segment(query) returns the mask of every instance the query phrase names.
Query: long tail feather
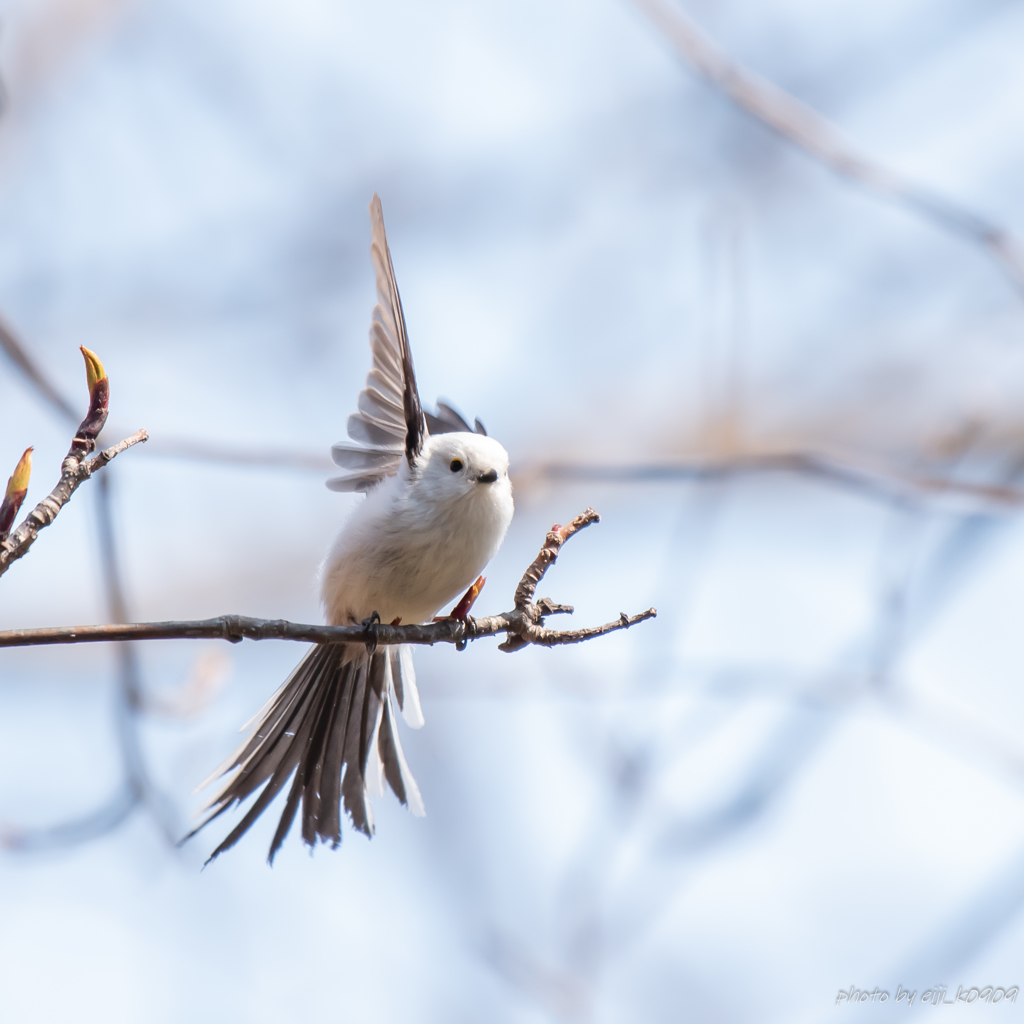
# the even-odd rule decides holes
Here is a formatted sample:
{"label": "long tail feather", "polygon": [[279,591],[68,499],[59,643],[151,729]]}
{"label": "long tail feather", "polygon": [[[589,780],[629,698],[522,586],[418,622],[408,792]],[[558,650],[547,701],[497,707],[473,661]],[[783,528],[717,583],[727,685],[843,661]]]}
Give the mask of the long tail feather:
{"label": "long tail feather", "polygon": [[[372,809],[367,796],[368,759],[375,758],[368,771],[385,776],[401,802],[422,814],[422,802],[397,740],[391,700],[403,672],[415,688],[410,665],[385,649],[368,656],[362,646],[322,645],[311,649],[263,710],[254,731],[224,763],[218,773],[227,777],[223,786],[207,805],[208,816],[186,839],[263,787],[243,818],[213,852],[207,863],[237,843],[291,779],[291,786],[267,858],[272,863],[301,807],[302,840],[311,847],[319,840],[337,846],[341,840],[340,816],[342,799],[353,826],[369,836],[373,833]],[[403,695],[408,706],[409,684]]]}
{"label": "long tail feather", "polygon": [[409,728],[417,729],[423,726],[424,720],[421,708],[411,650],[408,644],[390,648],[390,661],[394,682],[394,688],[400,710]]}
{"label": "long tail feather", "polygon": [[368,836],[373,834],[372,811],[366,798],[361,759],[363,708],[367,698],[367,673],[363,670],[356,679],[352,702],[347,723],[343,751],[345,770],[342,778],[341,789],[345,809],[354,827]]}

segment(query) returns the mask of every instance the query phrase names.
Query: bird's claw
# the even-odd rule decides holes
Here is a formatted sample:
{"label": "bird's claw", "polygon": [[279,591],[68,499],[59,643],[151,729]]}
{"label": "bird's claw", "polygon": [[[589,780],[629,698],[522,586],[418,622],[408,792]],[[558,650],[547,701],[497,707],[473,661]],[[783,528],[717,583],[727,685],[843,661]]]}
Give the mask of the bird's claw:
{"label": "bird's claw", "polygon": [[375,609],[367,619],[363,619],[361,623],[365,633],[369,635],[365,643],[368,655],[375,654],[378,644],[378,640],[376,626],[381,623],[381,617]]}

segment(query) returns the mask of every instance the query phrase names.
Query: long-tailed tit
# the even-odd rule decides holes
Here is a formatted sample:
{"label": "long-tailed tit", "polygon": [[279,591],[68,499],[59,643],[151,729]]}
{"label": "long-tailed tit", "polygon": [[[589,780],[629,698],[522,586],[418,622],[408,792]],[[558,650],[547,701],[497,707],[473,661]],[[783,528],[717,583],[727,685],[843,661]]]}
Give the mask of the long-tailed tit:
{"label": "long-tailed tit", "polygon": [[[373,259],[378,297],[370,331],[373,365],[347,428],[353,443],[335,444],[331,455],[346,473],[327,482],[336,491],[364,491],[366,496],[341,529],[321,570],[321,594],[328,624],[357,624],[378,616],[383,622],[424,623],[474,582],[503,541],[514,511],[506,450],[487,435],[478,419],[472,429],[455,410],[441,403],[436,417],[422,411],[402,308],[385,233],[380,201],[375,193],[370,205]],[[255,731],[208,780],[226,774],[227,781],[206,807],[213,812],[195,831],[264,787],[246,815],[212,853],[210,860],[236,843],[291,778],[287,799],[267,857],[271,863],[301,806],[302,839],[307,843],[341,841],[341,800],[355,828],[369,835],[374,831],[370,795],[382,795],[385,778],[399,800],[419,816],[424,813],[421,795],[404,757],[397,732],[395,704],[413,729],[423,725],[410,648],[390,646],[369,654],[364,644],[326,644],[313,647],[257,716]]]}

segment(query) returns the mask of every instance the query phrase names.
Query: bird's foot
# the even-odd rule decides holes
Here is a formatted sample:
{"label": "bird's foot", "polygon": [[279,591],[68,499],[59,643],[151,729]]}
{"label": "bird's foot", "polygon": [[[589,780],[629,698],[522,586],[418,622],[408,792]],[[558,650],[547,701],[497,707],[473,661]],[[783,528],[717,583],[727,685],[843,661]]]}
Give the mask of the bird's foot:
{"label": "bird's foot", "polygon": [[483,588],[486,581],[485,577],[481,575],[477,579],[470,587],[457,604],[448,617],[454,619],[464,621],[468,620],[470,611]]}
{"label": "bird's foot", "polygon": [[372,614],[361,622],[364,631],[367,635],[367,639],[365,643],[368,655],[375,654],[378,644],[377,632],[376,628],[381,622],[381,617],[375,609]]}
{"label": "bird's foot", "polygon": [[[435,616],[433,621],[437,622],[449,620],[456,620],[471,625],[473,620],[469,613],[481,591],[486,581],[485,577],[479,576],[463,596],[448,616]],[[465,650],[468,644],[468,639],[463,638],[455,642],[457,652]]]}

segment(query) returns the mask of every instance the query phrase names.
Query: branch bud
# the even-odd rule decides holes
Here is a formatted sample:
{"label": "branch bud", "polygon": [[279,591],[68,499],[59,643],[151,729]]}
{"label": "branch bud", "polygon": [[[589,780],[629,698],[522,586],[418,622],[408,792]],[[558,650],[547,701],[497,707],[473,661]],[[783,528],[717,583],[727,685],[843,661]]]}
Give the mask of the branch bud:
{"label": "branch bud", "polygon": [[101,362],[94,352],[85,348],[84,346],[79,346],[86,363],[87,381],[91,396],[97,382],[107,377],[106,373]]}
{"label": "branch bud", "polygon": [[89,411],[79,427],[71,449],[71,454],[79,455],[87,454],[95,449],[95,442],[106,421],[108,411],[109,393],[109,381],[105,370],[97,355],[83,346],[79,346],[85,360],[90,397]]}
{"label": "branch bud", "polygon": [[6,540],[8,536],[26,495],[31,472],[32,454],[33,448],[29,447],[23,454],[8,482],[3,502],[0,506],[0,542]]}

